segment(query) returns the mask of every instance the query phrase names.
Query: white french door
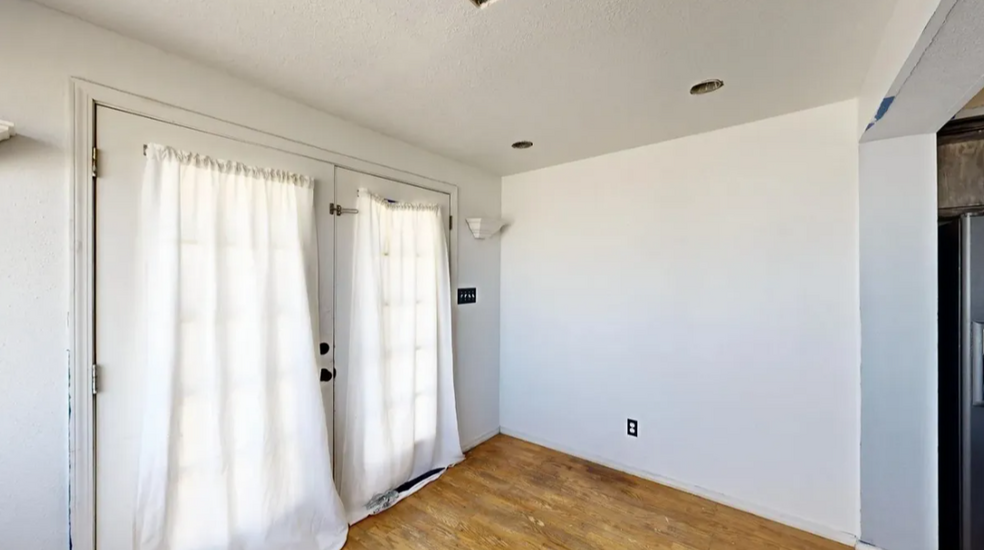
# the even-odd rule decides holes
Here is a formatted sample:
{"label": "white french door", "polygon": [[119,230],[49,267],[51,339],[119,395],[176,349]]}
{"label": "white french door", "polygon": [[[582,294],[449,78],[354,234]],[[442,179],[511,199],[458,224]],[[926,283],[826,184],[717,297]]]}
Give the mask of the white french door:
{"label": "white french door", "polygon": [[[100,106],[96,111],[99,163],[95,191],[96,218],[95,225],[95,355],[99,376],[95,407],[96,543],[97,550],[131,550],[132,532],[142,413],[143,376],[134,345],[139,339],[136,333],[136,260],[140,191],[144,164],[143,143],[158,143],[223,159],[233,160],[256,166],[281,169],[311,177],[317,182],[315,192],[319,262],[319,334],[324,354],[319,356],[319,366],[326,372],[333,372],[334,324],[334,218],[328,210],[334,199],[334,166],[329,163],[209,134]],[[326,381],[323,375],[321,384],[329,441],[333,441],[334,380]]]}
{"label": "white french door", "polygon": [[[344,428],[348,364],[348,344],[350,340],[349,323],[351,308],[355,219],[353,215],[342,215],[336,222],[336,256],[335,295],[336,317],[339,321],[335,327],[335,337],[338,344],[335,358],[338,369],[335,387],[335,429],[336,433]],[[342,168],[337,168],[335,182],[336,202],[344,208],[351,208],[356,205],[358,189],[364,188],[388,199],[403,202],[424,202],[439,205],[447,238],[450,239],[451,195]],[[341,465],[335,453],[335,480],[341,479]]]}
{"label": "white french door", "polygon": [[[281,169],[311,177],[316,181],[316,209],[319,261],[319,315],[321,386],[333,458],[337,455],[334,443],[335,427],[344,425],[344,394],[349,334],[347,323],[350,314],[354,215],[333,216],[330,207],[334,202],[345,208],[354,208],[360,186],[392,200],[440,204],[445,228],[449,228],[453,202],[450,194],[340,168],[326,162],[191,129],[99,105],[96,110],[96,145],[99,150],[98,176],[95,186],[95,357],[99,370],[99,389],[95,403],[96,550],[131,550],[132,530],[140,438],[143,376],[136,358],[136,262],[140,189],[144,165],[143,144],[156,143],[255,166]],[[336,460],[335,478],[340,479]]]}

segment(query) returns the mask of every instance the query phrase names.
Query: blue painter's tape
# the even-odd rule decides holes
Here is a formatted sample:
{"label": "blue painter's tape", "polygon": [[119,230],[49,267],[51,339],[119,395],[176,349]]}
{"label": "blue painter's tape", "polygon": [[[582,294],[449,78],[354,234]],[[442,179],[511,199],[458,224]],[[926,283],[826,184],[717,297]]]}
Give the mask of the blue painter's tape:
{"label": "blue painter's tape", "polygon": [[869,130],[887,113],[894,102],[896,96],[891,96],[883,99],[874,117],[865,129],[865,133]]}
{"label": "blue painter's tape", "polygon": [[882,118],[888,111],[896,98],[895,96],[891,96],[883,99],[881,103],[875,116],[875,120],[876,122]]}

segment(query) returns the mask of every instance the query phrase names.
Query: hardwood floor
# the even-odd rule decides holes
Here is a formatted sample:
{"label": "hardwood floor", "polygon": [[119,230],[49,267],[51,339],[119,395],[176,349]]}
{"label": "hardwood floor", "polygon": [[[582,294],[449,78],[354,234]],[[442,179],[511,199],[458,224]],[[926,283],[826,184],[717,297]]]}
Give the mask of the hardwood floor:
{"label": "hardwood floor", "polygon": [[844,546],[692,495],[507,436],[499,435],[468,453],[468,459],[431,484],[380,515],[369,518],[351,528],[346,550],[483,548],[713,550],[847,550]]}

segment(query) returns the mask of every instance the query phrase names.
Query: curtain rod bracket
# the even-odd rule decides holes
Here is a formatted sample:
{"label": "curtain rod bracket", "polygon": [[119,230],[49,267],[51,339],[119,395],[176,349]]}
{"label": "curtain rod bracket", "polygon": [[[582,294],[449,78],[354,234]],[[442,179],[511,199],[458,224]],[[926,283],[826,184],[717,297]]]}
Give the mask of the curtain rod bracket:
{"label": "curtain rod bracket", "polygon": [[344,214],[358,214],[360,210],[353,208],[345,208],[340,205],[333,203],[331,203],[329,207],[329,214],[331,215],[340,216]]}

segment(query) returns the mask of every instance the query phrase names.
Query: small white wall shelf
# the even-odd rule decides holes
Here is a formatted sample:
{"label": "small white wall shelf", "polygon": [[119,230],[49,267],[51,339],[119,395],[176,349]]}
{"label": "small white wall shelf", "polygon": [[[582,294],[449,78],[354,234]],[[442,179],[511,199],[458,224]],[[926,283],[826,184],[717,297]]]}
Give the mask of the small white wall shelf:
{"label": "small white wall shelf", "polygon": [[0,142],[8,139],[16,135],[16,132],[14,124],[6,121],[0,120]]}
{"label": "small white wall shelf", "polygon": [[483,240],[489,238],[499,232],[506,223],[501,219],[479,218],[467,218],[466,221],[474,237],[479,240]]}

